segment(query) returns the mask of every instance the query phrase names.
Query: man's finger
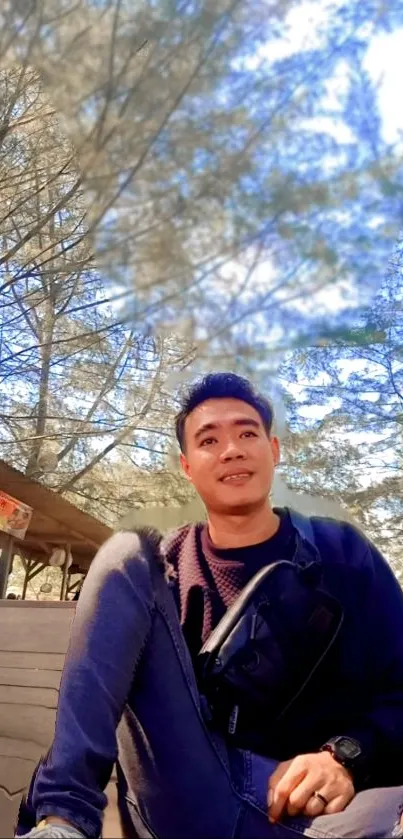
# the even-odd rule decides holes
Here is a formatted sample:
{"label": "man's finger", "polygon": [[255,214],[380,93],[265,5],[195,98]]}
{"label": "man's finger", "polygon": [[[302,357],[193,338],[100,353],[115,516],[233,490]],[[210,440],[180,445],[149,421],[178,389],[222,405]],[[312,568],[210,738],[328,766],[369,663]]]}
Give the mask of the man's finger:
{"label": "man's finger", "polygon": [[292,764],[295,759],[289,759],[291,760],[280,762],[276,769],[271,775],[269,779],[267,799],[268,809],[269,812],[272,805],[274,789],[275,789],[280,781],[286,773]]}
{"label": "man's finger", "polygon": [[269,821],[274,822],[279,821],[282,815],[291,793],[301,782],[304,778],[307,772],[305,764],[297,758],[293,762],[285,774],[276,786],[269,785],[269,802],[271,800],[269,807]]}
{"label": "man's finger", "polygon": [[269,782],[270,788],[273,789],[277,786],[278,783],[286,773],[291,766],[295,759],[294,758],[287,761],[283,761],[279,763],[274,771],[270,777]]}
{"label": "man's finger", "polygon": [[314,814],[321,814],[326,805],[317,798],[313,796],[314,791],[318,789],[320,785],[320,779],[310,771],[305,777],[303,781],[290,793],[287,806],[288,815],[292,817],[303,811],[309,805],[313,807]]}
{"label": "man's finger", "polygon": [[[326,802],[330,803],[334,795],[329,789],[323,788],[316,786],[314,791],[306,803],[303,809],[304,815],[313,818],[325,814],[328,805]],[[315,795],[315,792],[319,792],[324,797],[325,801],[322,801],[320,797]]]}
{"label": "man's finger", "polygon": [[335,814],[344,811],[344,810],[354,797],[354,792],[349,791],[343,794],[339,795],[331,800],[323,812],[323,814],[328,815]]}

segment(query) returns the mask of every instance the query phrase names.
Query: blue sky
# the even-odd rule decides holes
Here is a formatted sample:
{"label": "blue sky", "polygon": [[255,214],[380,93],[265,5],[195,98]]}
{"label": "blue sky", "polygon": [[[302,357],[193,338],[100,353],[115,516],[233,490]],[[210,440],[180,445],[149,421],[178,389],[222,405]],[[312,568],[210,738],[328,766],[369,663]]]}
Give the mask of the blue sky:
{"label": "blue sky", "polygon": [[[403,109],[400,104],[401,73],[403,50],[403,25],[392,32],[374,36],[370,42],[365,61],[365,68],[377,86],[378,105],[382,123],[382,134],[385,141],[403,149]],[[329,17],[339,3],[327,0],[309,1],[293,8],[286,19],[286,36],[263,45],[251,63],[257,63],[267,58],[273,59],[285,57],[319,45]],[[322,293],[315,294],[311,301],[312,309],[332,312],[347,305],[355,306],[363,301],[357,298],[357,290],[344,282],[326,286]],[[345,82],[343,62],[340,62],[337,72],[328,87],[327,94],[330,104],[337,107],[337,99]],[[326,130],[343,143],[349,128],[344,123],[329,119],[325,122],[321,119],[317,130]],[[327,412],[326,405],[308,407],[302,411],[303,415],[312,419],[321,419]],[[360,361],[350,361],[344,365],[346,378],[351,372],[359,369]],[[309,301],[305,296],[294,305],[301,310],[301,314],[306,313]],[[270,267],[266,265],[259,266],[257,280],[263,279]],[[290,390],[296,397],[300,391],[299,386],[290,386]],[[272,266],[268,274],[272,280]]]}
{"label": "blue sky", "polygon": [[[399,80],[401,76],[401,64],[403,52],[403,25],[390,33],[375,35],[370,39],[364,66],[376,86],[381,124],[381,132],[385,143],[393,145],[396,156],[403,156],[403,110],[400,106]],[[266,42],[258,48],[254,56],[248,56],[246,63],[252,68],[266,61],[273,62],[313,48],[319,48],[327,33],[330,18],[341,4],[341,0],[308,0],[290,10],[281,29],[282,35]],[[300,275],[308,292],[293,302],[293,309],[301,314],[327,317],[344,308],[354,309],[370,304],[374,286],[366,291],[347,275],[335,277],[333,269],[329,269],[329,283],[319,292],[316,287],[310,294],[310,283],[314,281],[307,267],[308,275]],[[341,57],[332,78],[326,83],[326,92],[322,108],[333,116],[313,117],[309,120],[309,130],[328,133],[341,144],[358,141],[353,136],[350,126],[346,124],[340,105],[344,86],[348,90],[350,69]],[[253,273],[253,293],[266,291],[279,282],[281,269],[268,258],[257,266]],[[243,264],[231,260],[221,271],[223,285],[230,280],[233,289],[241,288],[249,267],[246,259]],[[257,332],[267,333],[267,323],[263,315],[254,317],[254,327]],[[267,343],[268,350],[282,337],[280,323],[277,329],[273,329]],[[282,305],[282,293],[286,298],[290,292],[286,288],[273,296],[273,305]],[[382,234],[377,232],[378,218],[374,217],[372,225],[374,238]],[[329,156],[328,164],[330,172],[334,162]]]}
{"label": "blue sky", "polygon": [[[399,79],[401,75],[403,48],[403,25],[391,33],[374,36],[370,43],[364,68],[370,73],[373,80],[379,84],[378,98],[383,124],[383,136],[386,142],[403,142],[403,109],[399,104]],[[285,57],[294,53],[309,49],[320,44],[321,34],[325,32],[330,14],[334,13],[335,8],[343,4],[338,0],[309,0],[293,8],[286,19],[286,33],[284,37],[268,43],[260,49],[254,60],[256,63],[267,55],[272,59]],[[341,65],[335,87],[343,84],[343,69]]]}

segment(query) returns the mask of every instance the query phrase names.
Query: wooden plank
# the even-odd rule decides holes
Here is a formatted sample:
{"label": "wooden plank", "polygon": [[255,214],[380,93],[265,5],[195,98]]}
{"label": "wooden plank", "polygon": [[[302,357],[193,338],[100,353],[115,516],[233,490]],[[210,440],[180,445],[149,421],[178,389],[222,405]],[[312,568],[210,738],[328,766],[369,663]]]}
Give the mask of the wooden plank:
{"label": "wooden plank", "polygon": [[9,737],[4,737],[0,736],[0,765],[2,758],[13,757],[18,758],[36,763],[43,750],[38,744]]}
{"label": "wooden plank", "polygon": [[18,601],[12,600],[0,600],[0,609],[19,609],[17,610],[27,609],[40,610],[40,611],[52,609],[75,609],[76,604],[71,601],[47,601],[25,600]]}
{"label": "wooden plank", "polygon": [[38,653],[34,651],[23,652],[9,651],[4,651],[0,650],[0,668],[25,669],[35,669],[57,671],[61,672],[64,665],[65,655],[58,653]]}
{"label": "wooden plank", "polygon": [[37,761],[12,757],[8,757],[1,760],[0,771],[0,787],[10,796],[15,796],[18,792],[20,796],[29,783]]}
{"label": "wooden plank", "polygon": [[0,608],[0,618],[1,638],[0,645],[3,651],[28,652],[45,653],[45,652],[65,654],[74,614],[74,609],[61,609],[57,612],[53,609],[18,609],[18,602],[16,609]]}
{"label": "wooden plank", "polygon": [[3,738],[0,738],[0,824],[2,837],[13,837],[21,797],[29,785],[35,766],[43,751],[38,745],[18,742],[17,751],[22,753],[13,754],[3,753],[5,748],[15,751],[16,741],[8,740],[6,746]]}
{"label": "wooden plank", "polygon": [[55,711],[46,707],[34,706],[16,706],[12,703],[2,705],[0,715],[0,737],[7,737],[11,739],[31,742],[46,750],[49,746],[54,735]]}
{"label": "wooden plank", "polygon": [[[0,685],[0,715],[4,704],[25,705],[32,705],[47,708],[51,708],[56,709],[58,701],[58,690],[56,689],[37,687],[24,687],[9,685]],[[17,707],[15,712],[18,713]]]}
{"label": "wooden plank", "polygon": [[[0,837],[13,837],[21,795],[28,786],[38,759],[49,747],[53,738],[59,686],[64,659],[68,644],[75,607],[74,603],[0,601]],[[117,810],[115,789],[112,782],[106,791],[111,800],[105,815],[104,837],[122,837]]]}
{"label": "wooden plank", "polygon": [[19,803],[21,797],[21,793],[17,793],[12,797],[8,796],[4,791],[0,789],[0,798],[1,836],[9,839],[14,836],[14,830],[16,822],[16,815],[18,811]]}
{"label": "wooden plank", "polygon": [[28,787],[35,766],[40,757],[49,747],[53,738],[60,680],[76,605],[72,603],[38,602],[19,602],[2,600],[0,604],[0,836],[12,837],[22,792]]}
{"label": "wooden plank", "polygon": [[27,687],[52,688],[58,690],[60,685],[61,675],[60,671],[22,668],[24,669],[2,667],[0,670],[0,686],[5,685]]}

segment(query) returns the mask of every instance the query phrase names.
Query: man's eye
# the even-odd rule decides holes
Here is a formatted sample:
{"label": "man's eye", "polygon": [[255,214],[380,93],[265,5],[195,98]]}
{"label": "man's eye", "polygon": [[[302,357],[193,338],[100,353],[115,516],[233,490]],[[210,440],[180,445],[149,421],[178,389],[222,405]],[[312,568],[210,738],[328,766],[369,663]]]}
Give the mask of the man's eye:
{"label": "man's eye", "polygon": [[210,445],[214,442],[216,442],[215,438],[206,438],[201,442],[200,446]]}
{"label": "man's eye", "polygon": [[247,431],[243,432],[241,436],[244,437],[244,436],[251,437],[257,437],[257,435],[255,432],[248,430],[250,431]]}

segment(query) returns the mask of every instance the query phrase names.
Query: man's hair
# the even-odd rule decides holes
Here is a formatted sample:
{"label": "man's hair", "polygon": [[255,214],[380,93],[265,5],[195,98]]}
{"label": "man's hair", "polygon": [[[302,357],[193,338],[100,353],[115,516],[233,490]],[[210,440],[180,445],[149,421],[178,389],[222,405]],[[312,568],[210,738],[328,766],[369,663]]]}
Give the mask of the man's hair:
{"label": "man's hair", "polygon": [[259,393],[247,379],[233,373],[219,372],[206,375],[191,386],[184,395],[182,399],[182,406],[175,419],[175,425],[176,435],[181,451],[185,450],[185,426],[186,420],[190,413],[201,404],[210,399],[225,398],[237,399],[246,403],[253,407],[260,416],[266,432],[269,437],[272,428],[273,420],[273,409],[270,401]]}

